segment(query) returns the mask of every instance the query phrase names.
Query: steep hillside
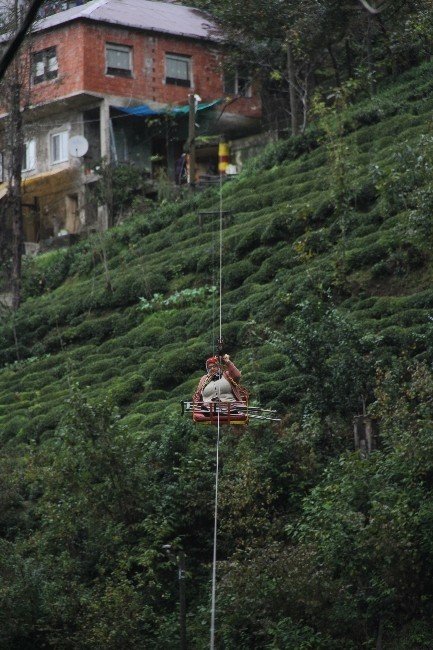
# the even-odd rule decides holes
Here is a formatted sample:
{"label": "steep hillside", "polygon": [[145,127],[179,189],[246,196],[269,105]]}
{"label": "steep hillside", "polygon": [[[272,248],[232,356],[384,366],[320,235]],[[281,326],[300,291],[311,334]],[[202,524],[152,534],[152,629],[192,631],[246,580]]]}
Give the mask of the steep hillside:
{"label": "steep hillside", "polygon": [[[70,249],[26,260],[24,304],[15,315],[2,313],[0,335],[0,648],[109,650],[124,648],[159,650],[179,647],[178,588],[174,578],[180,550],[186,553],[187,629],[190,648],[209,647],[209,610],[215,486],[215,429],[197,426],[180,414],[179,402],[191,395],[218,334],[218,215],[220,208],[231,213],[223,232],[223,337],[257,404],[276,407],[283,417],[280,425],[256,422],[240,432],[225,428],[220,446],[216,647],[226,650],[274,649],[355,650],[427,650],[433,647],[433,434],[432,230],[433,186],[433,64],[409,72],[372,99],[351,105],[345,97],[335,97],[336,109],[318,105],[321,118],[305,136],[273,144],[236,179],[217,189],[137,214],[103,236],[97,235]],[[352,417],[365,407],[380,421],[379,448],[366,459],[353,450]]]}
{"label": "steep hillside", "polygon": [[[223,209],[232,212],[232,221],[224,228],[223,263],[223,332],[226,346],[242,369],[256,401],[277,405],[283,412],[300,398],[295,389],[288,391],[283,379],[292,373],[287,353],[289,342],[271,345],[272,333],[263,329],[287,331],[286,318],[299,311],[298,305],[313,295],[337,307],[370,338],[370,350],[378,362],[390,353],[424,354],[430,330],[429,311],[433,302],[430,227],[431,115],[433,100],[430,65],[425,65],[373,99],[344,110],[331,136],[313,130],[304,137],[271,146],[240,178],[223,187]],[[56,428],[70,384],[76,381],[94,398],[111,392],[130,427],[157,425],[181,398],[189,398],[205,359],[213,350],[217,326],[211,288],[218,280],[218,216],[204,216],[202,229],[198,223],[198,211],[219,211],[219,197],[216,191],[133,218],[102,238],[95,237],[71,250],[47,254],[28,265],[26,276],[26,300],[14,321],[1,327],[0,420],[3,441],[19,435],[22,440],[40,436]],[[335,163],[335,150],[343,154]]]}

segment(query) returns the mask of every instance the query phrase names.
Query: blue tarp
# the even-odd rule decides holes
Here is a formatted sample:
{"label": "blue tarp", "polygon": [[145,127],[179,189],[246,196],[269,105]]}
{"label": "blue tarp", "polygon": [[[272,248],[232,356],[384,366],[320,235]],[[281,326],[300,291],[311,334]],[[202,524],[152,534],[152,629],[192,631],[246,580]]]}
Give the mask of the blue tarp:
{"label": "blue tarp", "polygon": [[[189,105],[179,106],[173,106],[167,105],[166,107],[159,109],[154,109],[145,104],[133,107],[124,107],[114,106],[115,109],[133,116],[140,116],[145,117],[163,115],[187,115],[189,112]],[[198,103],[196,110],[199,111],[209,109],[219,104],[224,100],[219,99],[208,102]]]}

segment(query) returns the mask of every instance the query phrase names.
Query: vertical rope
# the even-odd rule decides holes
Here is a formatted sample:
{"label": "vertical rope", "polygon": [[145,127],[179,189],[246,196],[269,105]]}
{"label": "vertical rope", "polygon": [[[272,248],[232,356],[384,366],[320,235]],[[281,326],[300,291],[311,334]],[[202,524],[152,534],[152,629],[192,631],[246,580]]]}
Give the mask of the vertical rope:
{"label": "vertical rope", "polygon": [[217,286],[216,263],[216,244],[215,246],[216,238],[216,234],[215,221],[212,216],[212,277],[211,281],[212,283],[212,287],[215,289],[212,293],[212,356],[215,356],[216,352],[216,336],[215,332],[216,310],[216,294]]}
{"label": "vertical rope", "polygon": [[[215,646],[215,630],[216,608],[216,574],[217,552],[218,511],[218,498],[219,476],[219,457],[220,435],[220,410],[218,405],[217,433],[216,454],[215,487],[214,522],[213,555],[212,574],[211,622],[210,650],[214,650]],[[219,338],[222,339],[222,229],[222,176],[220,173],[220,195],[219,252]],[[220,394],[217,401],[220,402]]]}
{"label": "vertical rope", "polygon": [[222,174],[220,174],[220,205],[219,234],[219,297],[219,334],[220,340],[222,337],[222,231],[223,221],[222,212],[223,214],[222,206],[223,202],[222,195]]}
{"label": "vertical rope", "polygon": [[210,649],[214,650],[215,644],[215,626],[216,604],[216,573],[217,551],[217,540],[218,518],[218,504],[219,470],[219,454],[220,432],[220,414],[218,411],[217,433],[216,456],[216,469],[215,492],[214,517],[214,527],[213,550],[212,586],[211,621],[211,628]]}

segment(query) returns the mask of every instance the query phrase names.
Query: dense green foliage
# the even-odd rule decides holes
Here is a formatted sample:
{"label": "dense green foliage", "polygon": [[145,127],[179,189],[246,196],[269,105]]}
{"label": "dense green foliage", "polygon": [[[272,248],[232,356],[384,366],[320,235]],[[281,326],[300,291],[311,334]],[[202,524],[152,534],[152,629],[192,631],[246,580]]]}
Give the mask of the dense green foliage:
{"label": "dense green foliage", "polygon": [[[239,178],[223,186],[223,208],[233,212],[233,222],[223,230],[223,337],[256,403],[277,408],[283,417],[280,425],[252,424],[244,431],[224,429],[221,446],[217,611],[217,645],[222,648],[356,649],[377,647],[410,650],[432,647],[433,578],[432,573],[432,364],[431,211],[433,155],[431,151],[432,65],[424,64],[385,89],[372,100],[351,105],[347,93],[336,98],[336,111],[319,105],[316,127],[302,136],[271,145]],[[208,647],[215,455],[215,430],[197,427],[179,413],[179,401],[190,397],[217,336],[217,221],[198,224],[196,211],[218,209],[219,198],[213,190],[136,215],[115,229],[70,248],[26,261],[24,303],[15,314],[3,314],[0,329],[0,648],[176,648],[178,641],[176,568],[163,552],[165,543],[186,551],[188,632],[192,648]],[[353,451],[352,417],[364,407],[380,420],[380,447],[366,460]]]}
{"label": "dense green foliage", "polygon": [[[383,0],[269,0],[265,2],[259,0],[189,0],[184,2],[208,11],[220,26],[226,46],[225,68],[232,73],[237,70],[242,78],[249,74],[260,79],[265,121],[269,129],[287,129],[293,134],[302,132],[312,116],[311,105],[317,91],[326,95],[349,80],[361,81],[365,92],[374,95],[378,82],[390,77],[396,79],[401,72],[432,56],[432,37],[433,9],[429,0],[398,0],[391,2]],[[378,6],[380,11],[375,13],[367,9]]]}

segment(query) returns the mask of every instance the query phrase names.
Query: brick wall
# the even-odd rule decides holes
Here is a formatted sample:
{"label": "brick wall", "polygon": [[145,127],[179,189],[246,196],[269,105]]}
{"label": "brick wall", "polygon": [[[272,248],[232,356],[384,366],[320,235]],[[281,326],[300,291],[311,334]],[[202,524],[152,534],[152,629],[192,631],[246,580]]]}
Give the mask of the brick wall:
{"label": "brick wall", "polygon": [[[203,42],[162,35],[152,35],[108,25],[95,25],[82,22],[76,23],[35,35],[32,50],[37,51],[56,45],[59,70],[57,79],[40,83],[32,89],[32,103],[36,104],[81,91],[101,93],[145,102],[149,100],[166,103],[185,104],[188,100],[188,94],[192,90],[200,95],[203,101],[224,97],[222,72],[220,66],[220,55],[215,46]],[[109,76],[105,74],[105,46],[107,42],[130,46],[133,53],[133,68],[132,77]],[[165,56],[167,52],[191,57],[193,88],[182,87],[165,83]],[[253,98],[239,98],[230,105],[230,112],[256,117],[262,112],[259,97],[253,94]]]}
{"label": "brick wall", "polygon": [[80,24],[65,25],[62,29],[35,35],[31,49],[34,53],[55,46],[57,51],[57,58],[59,66],[57,79],[42,82],[32,87],[31,98],[32,104],[38,104],[81,91],[84,83],[84,41],[85,33]]}

